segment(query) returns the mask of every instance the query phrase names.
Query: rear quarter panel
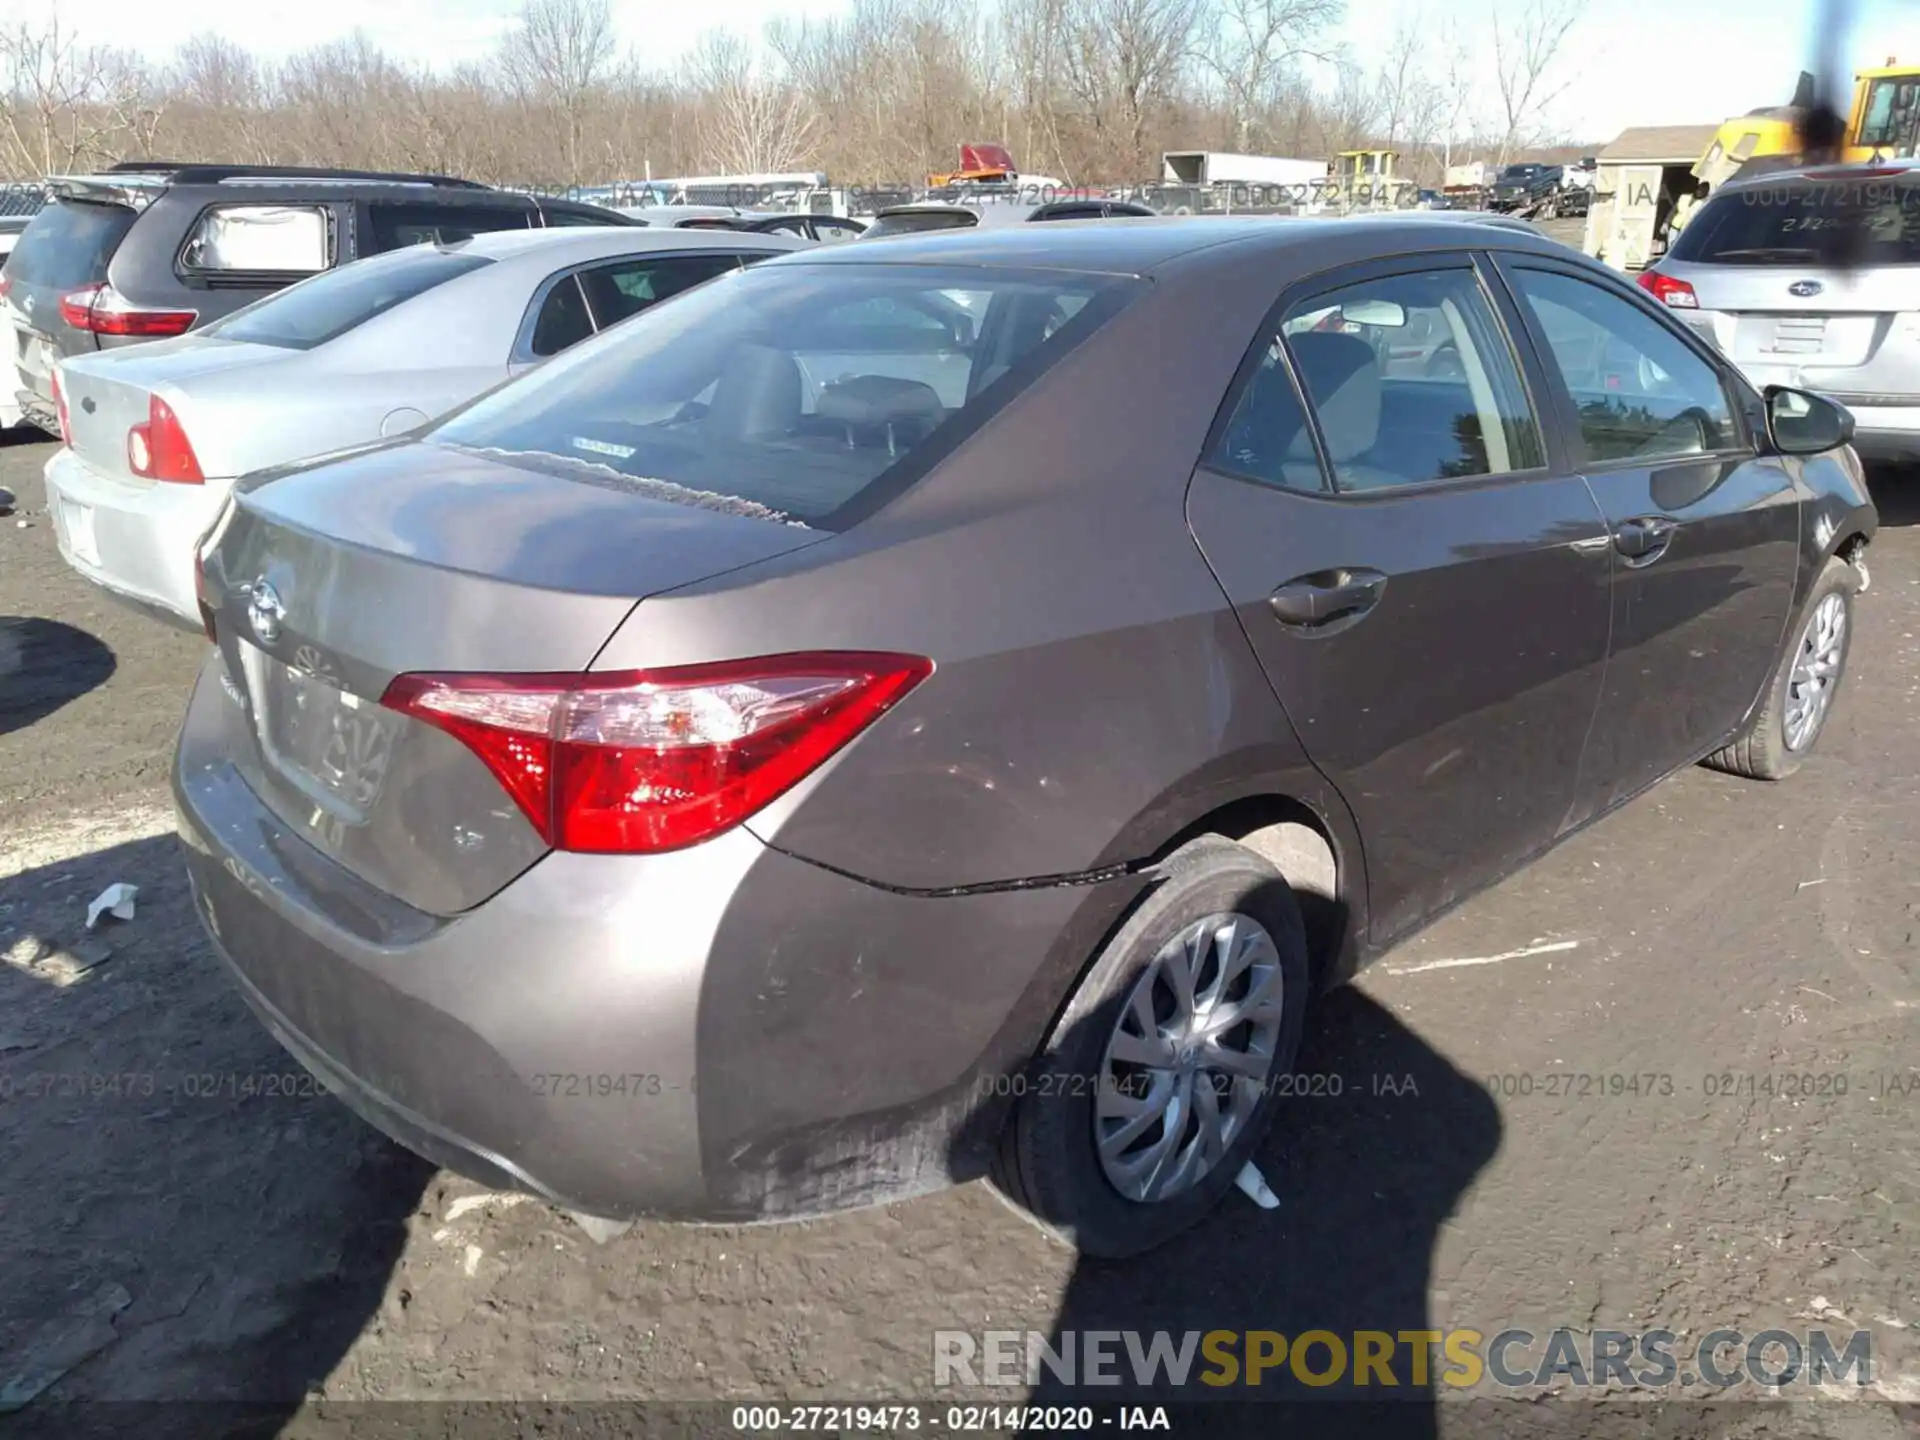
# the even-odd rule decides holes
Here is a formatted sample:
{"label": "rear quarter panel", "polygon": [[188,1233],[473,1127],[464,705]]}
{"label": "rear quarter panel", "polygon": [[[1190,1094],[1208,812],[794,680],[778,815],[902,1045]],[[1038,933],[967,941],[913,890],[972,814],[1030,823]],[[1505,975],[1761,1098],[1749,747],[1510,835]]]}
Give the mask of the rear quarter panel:
{"label": "rear quarter panel", "polygon": [[644,601],[599,656],[595,668],[616,669],[825,648],[904,650],[934,658],[937,672],[839,757],[751,820],[753,831],[783,849],[886,886],[930,890],[1073,874],[1147,857],[1198,815],[1244,795],[1280,792],[1332,812],[1339,806],[1310,767],[1184,521],[1184,492],[1210,422],[1263,312],[1281,285],[1269,250],[1235,264],[1166,266],[1153,287],[905,494],[851,531],[816,547]]}

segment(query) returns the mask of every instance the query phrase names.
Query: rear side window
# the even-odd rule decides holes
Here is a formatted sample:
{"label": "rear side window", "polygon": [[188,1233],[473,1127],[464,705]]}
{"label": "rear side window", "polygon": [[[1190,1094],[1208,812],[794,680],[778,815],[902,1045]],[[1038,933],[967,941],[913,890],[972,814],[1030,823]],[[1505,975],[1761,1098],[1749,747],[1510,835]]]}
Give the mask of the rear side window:
{"label": "rear side window", "polygon": [[433,248],[408,249],[395,254],[373,257],[322,274],[278,292],[209,325],[200,333],[224,339],[292,349],[308,349],[329,342],[384,312],[453,279],[492,263],[488,258]]}
{"label": "rear side window", "polygon": [[428,206],[375,202],[368,205],[372,244],[365,248],[370,252],[388,251],[418,244],[446,245],[470,238],[479,233],[529,228],[529,213],[512,209],[472,206]]}
{"label": "rear side window", "polygon": [[6,273],[19,283],[61,289],[78,288],[104,280],[111,257],[135,222],[136,212],[124,206],[59,199],[45,206],[26,228],[7,263]]}
{"label": "rear side window", "polygon": [[889,265],[757,266],[718,278],[668,305],[657,306],[486,397],[429,433],[430,441],[487,452],[514,463],[675,500],[833,528],[851,523],[866,492],[884,478],[905,485],[1116,311],[1138,283],[1110,276]]}
{"label": "rear side window", "polygon": [[197,221],[181,252],[181,267],[192,272],[228,272],[283,275],[317,273],[331,266],[333,250],[329,212],[322,206],[225,205],[208,208]]}
{"label": "rear side window", "polygon": [[542,302],[535,324],[530,344],[532,355],[543,358],[554,355],[589,337],[594,328],[578,278],[566,275],[554,285]]}
{"label": "rear side window", "polygon": [[605,226],[626,227],[634,223],[628,218],[609,211],[587,207],[574,207],[549,205],[542,208],[545,225],[549,227],[574,226]]}
{"label": "rear side window", "polygon": [[1846,245],[1859,262],[1869,266],[1920,264],[1920,182],[1846,181],[1767,184],[1726,193],[1710,201],[1684,228],[1669,253],[1674,260],[1686,263],[1737,265],[1821,264]]}

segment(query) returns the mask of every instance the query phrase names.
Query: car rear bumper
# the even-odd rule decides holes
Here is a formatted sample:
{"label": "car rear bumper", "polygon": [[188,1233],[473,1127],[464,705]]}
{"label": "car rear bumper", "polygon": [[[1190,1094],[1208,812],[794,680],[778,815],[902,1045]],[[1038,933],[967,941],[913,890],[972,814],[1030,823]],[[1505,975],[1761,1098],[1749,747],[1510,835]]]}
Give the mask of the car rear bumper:
{"label": "car rear bumper", "polygon": [[684,851],[643,858],[550,853],[485,903],[452,918],[421,913],[357,879],[277,819],[250,790],[229,757],[241,703],[218,682],[219,653],[211,650],[183,729],[172,778],[197,911],[249,1003],[292,1054],[373,1125],[443,1166],[591,1215],[726,1221],[794,1217],[915,1194],[981,1174],[1010,1086],[996,1084],[1031,1055],[1079,958],[1080,913],[1121,904],[1111,885],[930,898],[884,890],[770,849],[744,828]]}
{"label": "car rear bumper", "polygon": [[137,608],[185,628],[201,629],[193,573],[195,548],[216,519],[227,488],[223,483],[187,485],[127,481],[103,474],[64,446],[47,463],[44,475],[58,546],[67,563],[89,581]]}

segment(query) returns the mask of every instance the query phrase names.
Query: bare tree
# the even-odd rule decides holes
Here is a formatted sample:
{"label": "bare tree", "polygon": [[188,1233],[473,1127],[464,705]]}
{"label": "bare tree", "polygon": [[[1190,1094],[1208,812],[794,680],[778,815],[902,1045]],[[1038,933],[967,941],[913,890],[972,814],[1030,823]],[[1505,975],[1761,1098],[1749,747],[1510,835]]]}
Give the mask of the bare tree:
{"label": "bare tree", "polygon": [[1575,76],[1559,63],[1564,43],[1585,14],[1585,0],[1522,0],[1509,17],[1500,0],[1493,0],[1491,42],[1504,124],[1497,162],[1504,165],[1515,149],[1531,140],[1530,129],[1538,124],[1542,112],[1573,83]]}
{"label": "bare tree", "polygon": [[1440,113],[1438,117],[1443,171],[1455,166],[1455,146],[1472,139],[1479,119],[1473,111],[1473,97],[1477,92],[1472,50],[1450,15],[1443,23],[1440,40],[1442,56]]}
{"label": "bare tree", "polygon": [[616,63],[615,36],[609,0],[526,0],[501,50],[501,65],[511,87],[522,100],[556,113],[564,125],[567,178],[570,183],[582,183],[587,110]]}
{"label": "bare tree", "polygon": [[1332,154],[1359,147],[1360,143],[1373,135],[1380,121],[1380,97],[1377,87],[1370,83],[1358,66],[1347,60],[1338,64],[1336,85],[1324,104],[1322,128],[1323,149]]}
{"label": "bare tree", "polygon": [[1344,0],[1221,0],[1213,9],[1204,51],[1206,63],[1220,84],[1233,117],[1237,147],[1244,152],[1252,146],[1257,120],[1275,109],[1288,79],[1304,60],[1332,61],[1332,52],[1318,44],[1320,38],[1344,16]]}
{"label": "bare tree", "polygon": [[1410,18],[1402,18],[1383,54],[1377,79],[1379,136],[1390,150],[1405,141],[1430,141],[1443,103],[1438,86],[1426,69],[1434,46],[1424,17],[1433,12],[1422,11]]}
{"label": "bare tree", "polygon": [[158,93],[140,62],[107,47],[83,45],[75,33],[63,27],[56,12],[41,27],[20,21],[0,31],[0,139],[6,165],[16,174],[45,175],[115,158],[116,141],[132,136],[136,145],[150,139],[159,117]]}
{"label": "bare tree", "polygon": [[687,62],[686,71],[696,103],[701,147],[713,166],[724,173],[779,173],[793,170],[804,158],[812,121],[800,93],[782,79],[757,73],[751,46],[734,32],[718,29],[704,33]]}
{"label": "bare tree", "polygon": [[1080,121],[1101,138],[1102,158],[1109,167],[1123,167],[1134,174],[1147,173],[1153,161],[1146,139],[1150,118],[1169,98],[1182,77],[1200,17],[1200,0],[1068,0],[1061,56],[1066,93],[1077,106]]}

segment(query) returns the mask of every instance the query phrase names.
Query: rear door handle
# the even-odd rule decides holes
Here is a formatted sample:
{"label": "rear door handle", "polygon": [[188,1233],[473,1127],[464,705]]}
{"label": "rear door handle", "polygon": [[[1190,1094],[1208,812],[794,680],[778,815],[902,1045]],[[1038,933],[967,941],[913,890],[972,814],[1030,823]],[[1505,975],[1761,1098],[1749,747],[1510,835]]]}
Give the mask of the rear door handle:
{"label": "rear door handle", "polygon": [[1649,516],[1630,519],[1621,523],[1615,530],[1613,535],[1615,547],[1621,555],[1629,560],[1644,564],[1653,562],[1665,550],[1678,527],[1677,522],[1664,516]]}
{"label": "rear door handle", "polygon": [[1377,604],[1386,587],[1388,576],[1375,570],[1342,568],[1301,576],[1278,587],[1268,599],[1272,612],[1281,623],[1298,628],[1315,628],[1363,614]]}

